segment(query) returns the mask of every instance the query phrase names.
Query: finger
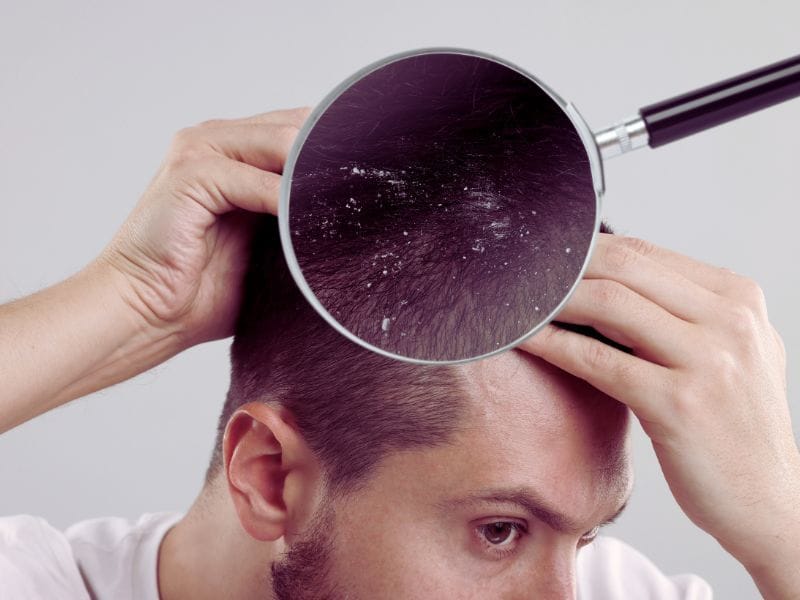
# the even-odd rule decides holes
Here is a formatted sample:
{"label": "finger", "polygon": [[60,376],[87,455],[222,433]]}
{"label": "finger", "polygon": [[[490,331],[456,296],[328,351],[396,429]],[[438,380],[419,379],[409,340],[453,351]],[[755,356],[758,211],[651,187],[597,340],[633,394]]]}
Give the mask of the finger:
{"label": "finger", "polygon": [[617,247],[621,246],[659,263],[663,266],[678,272],[685,278],[710,291],[722,295],[726,295],[739,276],[731,270],[710,265],[638,238],[618,236],[611,234],[600,233],[599,238],[607,241]]}
{"label": "finger", "polygon": [[557,320],[582,325],[589,325],[610,339],[633,349],[636,355],[642,359],[667,367],[684,366],[697,346],[695,342],[695,326],[675,316],[660,306],[617,281],[602,279],[587,280],[583,279],[577,286],[572,296],[557,316]]}
{"label": "finger", "polygon": [[192,175],[185,180],[192,182],[185,193],[216,215],[221,215],[237,208],[260,213],[266,212],[277,216],[281,176],[274,173],[262,170],[242,162],[218,156],[209,156],[192,165]]}
{"label": "finger", "polygon": [[227,125],[198,129],[194,134],[198,137],[197,144],[205,144],[218,153],[231,159],[239,161],[261,169],[281,174],[290,151],[299,131],[295,125],[285,123],[281,124],[275,123],[264,124],[258,123],[233,123]]}
{"label": "finger", "polygon": [[313,109],[309,106],[302,106],[300,107],[274,110],[245,117],[232,119],[212,119],[201,122],[198,127],[221,127],[237,124],[287,124],[300,128],[307,119]]}
{"label": "finger", "polygon": [[198,125],[180,130],[173,139],[172,152],[177,155],[209,150],[265,170],[282,173],[286,160],[300,128],[312,109],[309,106],[290,109],[274,111],[240,119],[214,119],[202,122]]}
{"label": "finger", "polygon": [[586,279],[612,280],[620,283],[663,308],[670,313],[685,321],[697,323],[707,319],[716,309],[719,304],[719,297],[716,293],[688,278],[676,268],[664,264],[655,258],[655,251],[651,251],[649,256],[636,251],[626,239],[601,233],[584,277]]}
{"label": "finger", "polygon": [[587,382],[604,393],[628,405],[639,418],[650,421],[657,421],[663,411],[658,402],[659,397],[664,398],[671,374],[669,369],[618,350],[598,340],[548,324],[545,328],[522,342],[518,347]]}
{"label": "finger", "polygon": [[297,128],[301,128],[312,112],[313,108],[309,106],[302,106],[300,107],[272,111],[258,114],[243,118],[241,122],[246,123],[270,124],[271,123],[285,123],[296,126]]}

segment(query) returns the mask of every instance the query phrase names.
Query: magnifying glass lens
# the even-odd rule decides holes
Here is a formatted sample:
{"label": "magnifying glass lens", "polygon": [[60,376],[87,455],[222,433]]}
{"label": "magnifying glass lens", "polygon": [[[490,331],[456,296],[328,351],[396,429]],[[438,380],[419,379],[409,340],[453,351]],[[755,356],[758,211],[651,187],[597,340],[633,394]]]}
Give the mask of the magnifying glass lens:
{"label": "magnifying glass lens", "polygon": [[589,252],[596,224],[597,199],[587,152],[573,123],[559,104],[531,78],[505,64],[484,57],[452,52],[429,52],[394,60],[371,70],[326,99],[300,147],[290,173],[288,224],[291,247],[309,298],[325,318],[355,341],[382,353],[414,361],[457,362],[491,354],[519,342],[554,314],[576,283]]}

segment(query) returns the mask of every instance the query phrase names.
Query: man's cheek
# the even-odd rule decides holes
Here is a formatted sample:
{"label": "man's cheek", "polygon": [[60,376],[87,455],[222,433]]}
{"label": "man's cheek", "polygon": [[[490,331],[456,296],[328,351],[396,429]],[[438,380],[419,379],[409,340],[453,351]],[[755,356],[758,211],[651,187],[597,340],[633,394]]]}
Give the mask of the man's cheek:
{"label": "man's cheek", "polygon": [[421,598],[461,598],[466,596],[456,586],[459,581],[462,585],[467,582],[454,571],[449,560],[442,560],[446,555],[437,538],[414,530],[404,532],[392,527],[365,527],[355,531],[338,532],[333,562],[336,581],[342,583],[357,599],[394,600],[415,600]]}

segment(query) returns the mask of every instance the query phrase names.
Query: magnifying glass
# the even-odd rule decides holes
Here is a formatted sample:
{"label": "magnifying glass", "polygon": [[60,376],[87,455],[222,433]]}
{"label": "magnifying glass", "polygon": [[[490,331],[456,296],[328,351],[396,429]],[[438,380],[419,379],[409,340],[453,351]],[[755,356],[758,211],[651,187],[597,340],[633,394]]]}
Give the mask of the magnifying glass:
{"label": "magnifying glass", "polygon": [[458,363],[489,356],[516,346],[554,318],[571,295],[588,264],[599,228],[604,160],[647,145],[654,148],[800,95],[800,56],[651,105],[613,126],[594,133],[576,110],[530,73],[503,59],[482,52],[455,48],[427,48],[396,54],[370,64],[343,81],[316,106],[298,134],[284,167],[279,204],[279,227],[283,251],[294,280],[317,312],[346,337],[380,354],[416,363]]}

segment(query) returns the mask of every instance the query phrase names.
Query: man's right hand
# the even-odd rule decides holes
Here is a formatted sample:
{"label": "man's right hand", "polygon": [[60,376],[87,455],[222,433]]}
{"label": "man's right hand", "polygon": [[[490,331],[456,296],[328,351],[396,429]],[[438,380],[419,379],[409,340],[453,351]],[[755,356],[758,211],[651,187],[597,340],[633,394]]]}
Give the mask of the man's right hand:
{"label": "man's right hand", "polygon": [[185,347],[198,343],[231,335],[241,299],[241,287],[251,232],[252,212],[277,214],[281,174],[288,154],[299,130],[312,109],[303,108],[275,111],[237,120],[211,120],[178,132],[160,169],[130,216],[99,258],[114,267],[128,284],[121,287],[130,305],[152,325],[177,332]]}
{"label": "man's right hand", "polygon": [[139,374],[192,345],[232,334],[239,307],[254,212],[277,214],[280,182],[285,160],[310,109],[306,107],[267,113],[239,120],[212,120],[180,131],[174,139],[168,155],[132,213],[99,257],[68,279],[28,297],[0,306],[0,433],[61,404]]}

